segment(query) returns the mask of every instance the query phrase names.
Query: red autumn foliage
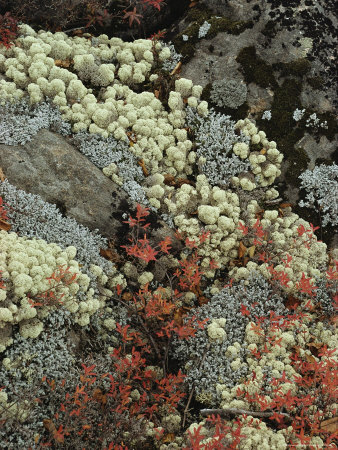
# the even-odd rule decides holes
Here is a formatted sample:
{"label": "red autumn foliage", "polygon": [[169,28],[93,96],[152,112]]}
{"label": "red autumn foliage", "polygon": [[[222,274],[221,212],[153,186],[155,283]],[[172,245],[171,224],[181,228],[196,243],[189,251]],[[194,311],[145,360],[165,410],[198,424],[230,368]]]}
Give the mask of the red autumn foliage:
{"label": "red autumn foliage", "polygon": [[6,13],[0,16],[0,46],[3,45],[8,49],[13,45],[13,40],[17,37],[18,33],[18,24],[17,19],[12,16],[10,12],[7,11]]}
{"label": "red autumn foliage", "polygon": [[27,293],[28,301],[33,309],[33,307],[59,306],[64,303],[60,300],[64,297],[64,293],[60,294],[57,292],[59,287],[63,286],[67,286],[71,284],[76,282],[77,274],[69,271],[70,267],[66,267],[65,270],[63,265],[59,265],[56,270],[52,273],[51,277],[47,278],[50,286],[48,289],[32,297]]}

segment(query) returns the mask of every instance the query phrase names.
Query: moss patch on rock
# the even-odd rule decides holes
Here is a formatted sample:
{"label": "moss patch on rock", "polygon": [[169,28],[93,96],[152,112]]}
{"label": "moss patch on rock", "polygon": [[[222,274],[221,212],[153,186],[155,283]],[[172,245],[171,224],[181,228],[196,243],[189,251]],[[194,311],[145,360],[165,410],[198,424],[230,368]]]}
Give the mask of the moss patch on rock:
{"label": "moss patch on rock", "polygon": [[[288,184],[295,185],[295,180],[297,180],[300,174],[306,170],[307,170],[310,159],[305,151],[302,147],[294,148],[294,151],[289,156],[287,160],[288,162],[288,168],[285,175],[285,179]],[[300,184],[298,180],[297,184]]]}
{"label": "moss patch on rock", "polygon": [[322,77],[318,76],[314,77],[311,77],[307,78],[307,82],[313,89],[317,90],[321,89],[324,83],[324,79]]}
{"label": "moss patch on rock", "polygon": [[271,87],[276,89],[278,85],[274,76],[273,73],[272,67],[268,65],[265,61],[256,54],[256,50],[254,46],[250,46],[242,49],[237,56],[236,61],[240,64],[241,68],[240,69],[244,76],[246,82],[249,83],[253,82],[260,86],[264,88]]}
{"label": "moss patch on rock", "polygon": [[277,63],[272,65],[273,69],[276,70],[280,71],[282,76],[293,76],[302,78],[304,76],[308,73],[311,67],[311,63],[305,58],[299,58],[298,60],[292,61],[288,63]]}
{"label": "moss patch on rock", "polygon": [[[183,61],[186,62],[194,56],[196,43],[199,41],[198,34],[200,28],[206,20],[211,26],[206,35],[206,38],[213,38],[220,32],[225,32],[237,35],[243,32],[245,29],[253,26],[252,21],[245,22],[243,21],[233,21],[228,18],[215,16],[208,8],[203,5],[198,5],[191,9],[187,15],[185,22],[189,23],[188,27],[174,38],[173,42],[176,49],[183,57]],[[187,41],[183,40],[183,35],[189,36]]]}

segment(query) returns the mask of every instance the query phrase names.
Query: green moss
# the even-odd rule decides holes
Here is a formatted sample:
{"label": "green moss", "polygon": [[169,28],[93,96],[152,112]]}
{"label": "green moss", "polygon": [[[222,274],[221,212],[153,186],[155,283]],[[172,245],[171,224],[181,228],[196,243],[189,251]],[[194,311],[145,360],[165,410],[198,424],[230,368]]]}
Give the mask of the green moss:
{"label": "green moss", "polygon": [[288,155],[288,169],[286,172],[285,177],[286,183],[295,186],[299,186],[300,182],[298,178],[300,174],[306,170],[310,161],[310,159],[303,148],[299,147],[300,148],[295,148],[291,155]]}
{"label": "green moss", "polygon": [[255,46],[250,46],[242,49],[237,56],[236,60],[241,66],[241,70],[247,83],[253,82],[260,86],[265,88],[270,86],[276,88],[278,85],[273,74],[272,67],[266,64],[264,60],[257,56]]}
{"label": "green moss", "polygon": [[306,169],[309,160],[304,150],[300,148],[295,148],[295,144],[304,136],[305,130],[305,118],[296,123],[293,119],[293,111],[301,106],[300,96],[301,92],[301,83],[291,78],[287,78],[282,85],[275,90],[273,102],[271,106],[271,113],[272,117],[270,121],[261,120],[257,120],[258,128],[266,132],[269,139],[277,142],[278,149],[284,154],[285,160],[289,162],[289,168],[286,175],[288,184],[295,186],[299,185],[298,177],[301,172]]}
{"label": "green moss", "polygon": [[214,108],[216,112],[221,112],[222,114],[229,115],[232,119],[236,121],[242,119],[247,116],[249,110],[249,106],[246,101],[244,104],[235,109],[224,107],[220,108],[216,106]]}
{"label": "green moss", "polygon": [[282,76],[293,76],[300,77],[300,78],[306,75],[309,71],[311,67],[311,65],[309,61],[305,58],[300,58],[300,59],[287,63],[278,63],[273,65],[274,70],[276,70],[280,71]]}
{"label": "green moss", "polygon": [[250,147],[250,151],[260,152],[261,151],[263,147],[261,143],[256,144],[252,144],[251,142]]}
{"label": "green moss", "polygon": [[191,8],[187,14],[185,21],[188,22],[198,22],[202,24],[204,21],[209,19],[213,14],[211,10],[204,5],[202,4],[198,4],[193,8]]}
{"label": "green moss", "polygon": [[317,158],[315,162],[316,166],[322,165],[323,164],[329,166],[333,165],[334,163],[334,161],[330,159],[322,158]]}
{"label": "green moss", "polygon": [[276,28],[276,24],[274,21],[270,20],[271,21],[266,22],[265,26],[261,32],[263,35],[270,39],[274,38],[277,32]]}
{"label": "green moss", "polygon": [[238,35],[244,31],[244,30],[253,26],[252,22],[235,21],[231,21],[231,20],[225,17],[219,18],[213,17],[209,19],[209,23],[212,24],[207,35],[209,39],[215,36],[220,32],[226,32],[230,34]]}
{"label": "green moss", "polygon": [[332,113],[328,112],[324,113],[317,113],[317,117],[319,118],[321,123],[322,123],[326,121],[327,123],[327,128],[322,128],[320,127],[318,131],[313,130],[309,127],[309,132],[310,132],[314,131],[316,135],[317,134],[326,136],[330,141],[334,140],[337,133],[338,133],[338,129],[336,116]]}
{"label": "green moss", "polygon": [[190,40],[185,42],[181,39],[181,42],[176,39],[173,41],[176,51],[182,55],[184,63],[185,62],[186,62],[192,58],[194,56],[195,52],[195,43]]}
{"label": "green moss", "polygon": [[301,120],[297,125],[293,119],[293,111],[297,108],[301,107],[300,95],[301,93],[301,84],[293,79],[286,79],[281,86],[276,89],[274,93],[274,99],[271,108],[271,113],[272,117],[270,121],[260,120],[257,121],[259,128],[265,131],[269,137],[269,139],[275,140],[278,144],[278,148],[285,154],[292,153],[295,143],[304,136],[305,128],[305,124]]}
{"label": "green moss", "polygon": [[[229,19],[224,17],[218,18],[206,7],[204,5],[200,4],[190,10],[185,20],[187,22],[191,24],[181,33],[176,36],[173,42],[177,51],[182,54],[184,62],[186,62],[194,56],[196,43],[200,41],[198,34],[200,26],[206,21],[211,25],[206,37],[211,38],[215,36],[220,32],[225,32],[237,35],[244,31],[247,28],[253,26],[252,22],[232,21]],[[189,38],[188,41],[183,41],[182,36],[186,34]]]}
{"label": "green moss", "polygon": [[322,88],[324,81],[324,80],[322,77],[318,76],[316,77],[311,77],[307,78],[307,82],[313,89],[318,90]]}
{"label": "green moss", "polygon": [[[315,233],[317,238],[321,240],[328,245],[328,248],[331,248],[333,240],[336,234],[336,228],[329,225],[325,227],[321,227],[321,218],[319,212],[315,211],[314,209],[305,207],[301,207],[297,204],[293,206],[293,211],[297,214],[303,219],[311,223],[316,227],[320,227]],[[302,198],[302,189],[300,192]]]}
{"label": "green moss", "polygon": [[210,100],[210,95],[212,88],[212,83],[208,83],[203,89],[201,96],[201,100],[207,101],[209,104]]}

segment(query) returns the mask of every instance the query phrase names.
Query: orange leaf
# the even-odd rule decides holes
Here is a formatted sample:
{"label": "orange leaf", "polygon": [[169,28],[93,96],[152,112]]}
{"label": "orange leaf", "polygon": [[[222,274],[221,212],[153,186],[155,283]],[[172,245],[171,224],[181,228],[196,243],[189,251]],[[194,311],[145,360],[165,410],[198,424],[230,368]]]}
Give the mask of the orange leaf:
{"label": "orange leaf", "polygon": [[262,155],[266,154],[267,150],[264,148],[263,147],[260,151],[260,154],[264,154]]}
{"label": "orange leaf", "polygon": [[311,355],[305,354],[305,358],[307,362],[311,363],[315,363],[316,361],[315,357]]}

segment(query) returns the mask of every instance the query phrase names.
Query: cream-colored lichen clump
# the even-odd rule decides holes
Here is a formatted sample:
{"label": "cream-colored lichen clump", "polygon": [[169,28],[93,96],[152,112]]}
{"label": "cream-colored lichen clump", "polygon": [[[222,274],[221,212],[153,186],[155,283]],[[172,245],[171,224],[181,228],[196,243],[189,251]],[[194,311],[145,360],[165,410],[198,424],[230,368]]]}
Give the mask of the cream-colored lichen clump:
{"label": "cream-colored lichen clump", "polygon": [[[11,101],[27,96],[32,104],[49,98],[60,110],[64,119],[70,121],[74,133],[83,130],[106,137],[110,136],[130,143],[129,150],[141,161],[147,172],[142,188],[151,207],[168,217],[181,233],[198,243],[198,236],[204,228],[211,236],[197,248],[206,277],[214,277],[215,270],[209,270],[210,260],[216,260],[221,268],[237,257],[242,235],[238,228],[244,218],[252,225],[263,201],[275,201],[279,193],[270,187],[279,175],[283,157],[274,141],[269,141],[265,133],[259,130],[251,120],[245,119],[232,124],[226,117],[221,120],[233,130],[233,143],[220,144],[220,155],[224,152],[246,168],[230,171],[229,181],[215,186],[202,170],[208,158],[208,147],[204,152],[188,133],[186,118],[190,113],[211,135],[221,131],[217,126],[220,116],[209,114],[208,104],[200,99],[203,88],[184,78],[175,79],[166,107],[156,96],[154,87],[162,62],[170,58],[170,50],[161,43],[143,39],[127,42],[104,35],[97,37],[71,37],[61,32],[54,33],[43,31],[36,32],[27,25],[20,25],[20,35],[14,47],[0,49],[0,70],[7,78],[0,81],[0,102]],[[303,272],[312,277],[319,275],[321,266],[326,262],[326,246],[315,242],[310,249],[294,244],[298,225],[306,223],[290,211],[285,211],[285,216],[280,217],[277,209],[265,211],[262,226],[270,229],[275,254],[289,252],[293,259],[288,274],[291,280],[290,291]],[[115,162],[102,169],[115,182],[122,185],[124,175],[118,172]],[[235,279],[245,278],[256,265],[252,267],[234,268],[231,274]],[[242,201],[244,195],[254,191],[256,200]],[[266,265],[260,265],[259,270],[268,277]],[[228,161],[221,158],[218,165],[225,167]],[[206,142],[212,140],[212,136],[205,136]],[[171,178],[181,183],[168,182]]]}
{"label": "cream-colored lichen clump", "polygon": [[[15,233],[0,231],[0,264],[2,278],[6,280],[6,289],[0,289],[0,352],[4,351],[6,347],[12,344],[13,340],[12,332],[15,325],[19,325],[19,334],[25,338],[37,338],[44,328],[43,321],[50,312],[59,305],[46,306],[47,300],[40,296],[47,291],[53,291],[54,296],[71,315],[75,323],[84,326],[89,324],[91,316],[105,307],[105,300],[113,293],[107,288],[103,288],[103,295],[96,295],[89,276],[81,271],[78,263],[75,259],[76,253],[76,247],[68,247],[63,250],[56,244],[48,244],[44,240],[21,238]],[[90,269],[93,279],[99,280],[102,286],[106,285],[112,288],[117,283],[125,283],[118,274],[108,279],[99,266],[92,265]],[[70,276],[77,274],[74,282],[67,284],[63,282],[57,282],[50,284],[48,280],[54,273],[58,273],[58,267],[68,270]],[[37,306],[32,306],[32,303],[41,303]]]}

